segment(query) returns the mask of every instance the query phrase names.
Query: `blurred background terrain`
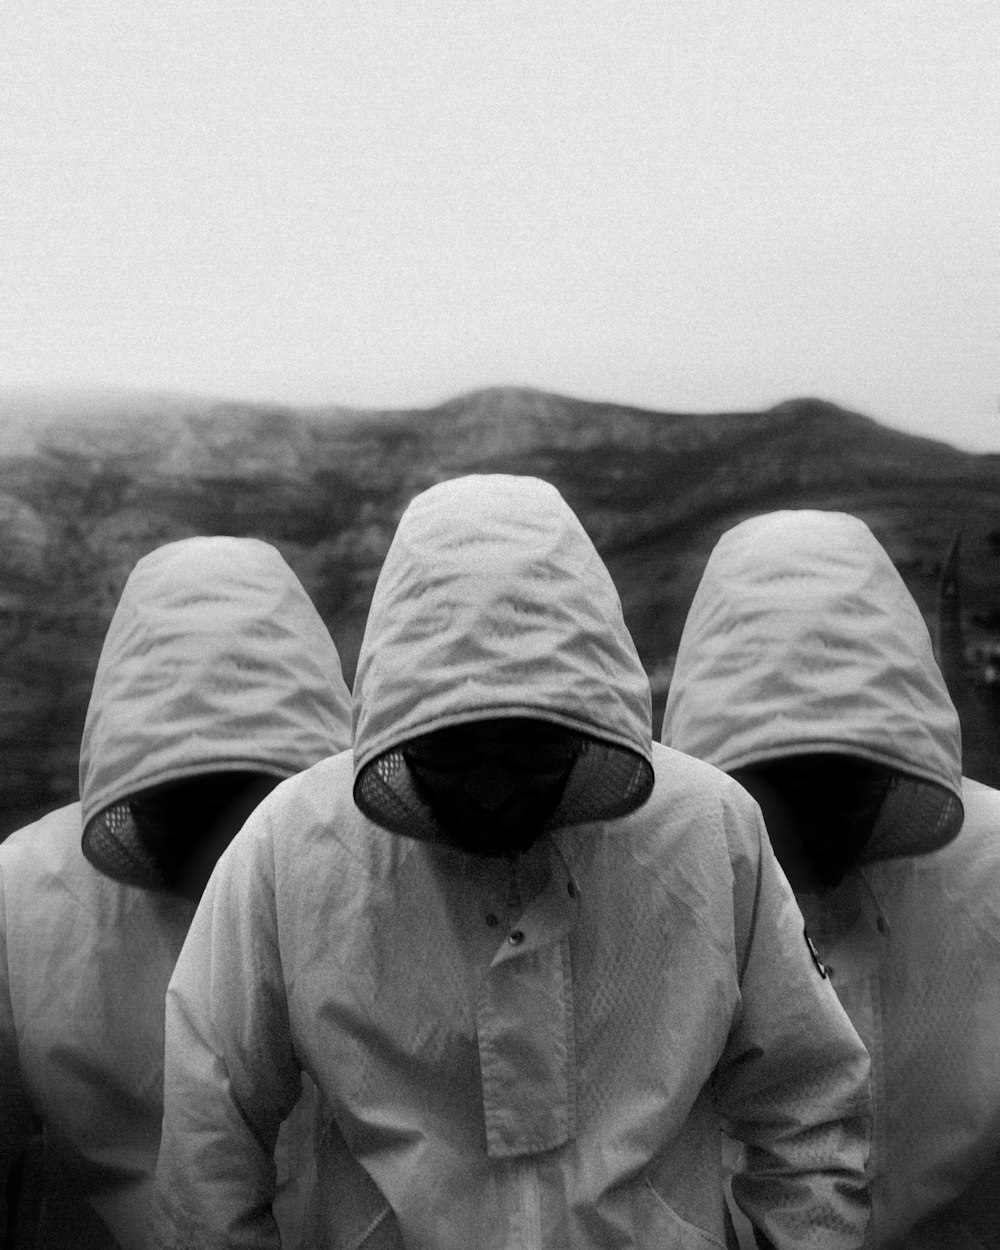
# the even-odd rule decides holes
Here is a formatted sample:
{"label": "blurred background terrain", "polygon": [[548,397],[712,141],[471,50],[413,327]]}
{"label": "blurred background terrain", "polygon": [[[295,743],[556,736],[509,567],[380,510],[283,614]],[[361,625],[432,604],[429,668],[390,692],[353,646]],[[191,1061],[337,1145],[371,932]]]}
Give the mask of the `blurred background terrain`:
{"label": "blurred background terrain", "polygon": [[968,452],[890,429],[866,417],[817,399],[795,399],[763,411],[684,415],[584,401],[531,390],[500,388],[474,392],[430,408],[406,410],[369,410],[228,403],[164,394],[0,395],[0,836],[77,795],[77,758],[84,715],[102,639],[126,578],[140,555],[165,542],[197,534],[250,535],[273,542],[301,578],[334,637],[350,684],[374,583],[400,514],[414,494],[438,480],[469,472],[533,474],[554,482],[577,513],[612,571],[653,690],[653,734],[658,733],[678,639],[705,561],[720,533],[745,517],[778,508],[814,507],[850,511],[866,521],[889,552],[925,615],[963,721],[967,773],[1000,784],[1000,456]]}

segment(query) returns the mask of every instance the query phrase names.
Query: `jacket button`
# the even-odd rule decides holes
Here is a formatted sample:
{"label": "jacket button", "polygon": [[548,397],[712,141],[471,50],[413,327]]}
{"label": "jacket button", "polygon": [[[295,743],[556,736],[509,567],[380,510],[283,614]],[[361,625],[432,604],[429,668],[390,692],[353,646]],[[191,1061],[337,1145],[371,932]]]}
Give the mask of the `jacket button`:
{"label": "jacket button", "polygon": [[523,943],[525,936],[524,932],[519,929],[514,929],[509,935],[509,941],[512,945],[517,946]]}

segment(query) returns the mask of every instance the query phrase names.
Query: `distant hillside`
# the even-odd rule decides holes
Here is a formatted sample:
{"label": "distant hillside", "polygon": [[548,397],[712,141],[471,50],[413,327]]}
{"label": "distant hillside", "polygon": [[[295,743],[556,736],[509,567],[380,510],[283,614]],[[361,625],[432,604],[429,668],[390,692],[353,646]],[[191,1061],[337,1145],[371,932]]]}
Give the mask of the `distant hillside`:
{"label": "distant hillside", "polygon": [[[255,535],[273,542],[299,574],[332,631],[351,679],[374,581],[400,514],[413,494],[436,481],[467,472],[533,473],[556,484],[580,516],[617,580],[629,624],[654,687],[654,730],[658,731],[671,664],[687,607],[710,549],[723,530],[748,515],[776,508],[810,506],[854,511],[873,526],[933,624],[940,568],[958,527],[963,527],[963,616],[969,650],[986,673],[995,631],[1000,631],[1000,457],[976,455],[892,431],[865,417],[812,398],[787,402],[767,411],[710,415],[659,413],[523,390],[493,388],[421,410],[365,411],[212,402],[167,395],[53,398],[0,396],[0,692],[4,714],[0,738],[0,835],[34,815],[75,797],[79,739],[97,654],[125,579],[138,557],[163,542],[195,534]],[[961,676],[957,693],[967,706],[967,758],[976,775],[1000,782],[993,746],[992,703],[973,700]]]}

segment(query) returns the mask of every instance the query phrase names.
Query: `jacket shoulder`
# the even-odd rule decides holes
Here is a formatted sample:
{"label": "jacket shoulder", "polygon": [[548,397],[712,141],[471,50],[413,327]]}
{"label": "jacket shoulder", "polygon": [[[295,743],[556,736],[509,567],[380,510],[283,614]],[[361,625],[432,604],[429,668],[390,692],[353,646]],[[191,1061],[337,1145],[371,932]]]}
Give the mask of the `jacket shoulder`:
{"label": "jacket shoulder", "polygon": [[0,881],[8,929],[22,922],[21,929],[41,944],[79,924],[111,928],[121,924],[126,914],[150,917],[163,907],[159,893],[125,885],[103,875],[83,855],[80,803],[76,803],[55,811],[10,835],[0,846]]}
{"label": "jacket shoulder", "polygon": [[965,817],[959,833],[947,846],[919,860],[920,867],[931,874],[951,903],[969,917],[982,934],[1000,945],[1000,791],[963,777],[962,794]]}
{"label": "jacket shoulder", "polygon": [[761,818],[756,804],[744,788],[715,766],[666,746],[653,742],[655,784],[648,806],[648,815],[671,812],[675,818],[685,815],[701,822],[718,821],[725,830],[733,852],[742,844],[756,848]]}
{"label": "jacket shoulder", "polygon": [[652,755],[655,779],[652,793],[644,806],[622,820],[620,828],[607,827],[608,841],[619,848],[618,855],[641,862],[646,870],[676,880],[679,876],[718,873],[718,883],[731,887],[733,875],[742,876],[744,868],[755,874],[759,856],[761,819],[755,803],[743,788],[714,766],[654,742]]}
{"label": "jacket shoulder", "polygon": [[357,812],[353,799],[353,753],[348,750],[326,758],[285,780],[263,800],[248,823],[268,831],[265,836],[300,839],[314,836],[317,829],[335,826],[346,817]]}
{"label": "jacket shoulder", "polygon": [[81,865],[87,865],[82,853],[82,823],[79,802],[52,811],[38,820],[11,833],[0,845],[0,870],[7,881],[52,873],[61,875]]}
{"label": "jacket shoulder", "polygon": [[307,881],[319,874],[326,877],[334,860],[365,858],[377,839],[376,827],[358,809],[353,800],[353,755],[349,750],[327,758],[284,781],[268,795],[251,816],[229,849],[244,863],[271,861],[280,888],[300,888],[293,883]]}
{"label": "jacket shoulder", "polygon": [[965,819],[957,841],[965,834],[969,842],[976,841],[982,853],[989,854],[992,850],[995,858],[1000,862],[1000,791],[983,783],[967,778],[962,778],[962,800],[965,811]]}
{"label": "jacket shoulder", "polygon": [[690,794],[705,798],[717,795],[721,801],[726,801],[734,789],[739,794],[746,796],[742,788],[717,767],[695,757],[654,741],[652,745],[652,757],[655,775],[654,795],[657,791],[661,800],[669,800],[683,794]]}

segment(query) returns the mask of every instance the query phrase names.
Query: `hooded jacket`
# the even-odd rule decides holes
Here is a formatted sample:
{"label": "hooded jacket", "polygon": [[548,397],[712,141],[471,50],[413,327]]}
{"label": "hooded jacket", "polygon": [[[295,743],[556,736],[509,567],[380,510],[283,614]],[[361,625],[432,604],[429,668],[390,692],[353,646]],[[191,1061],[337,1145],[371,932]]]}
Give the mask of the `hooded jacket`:
{"label": "hooded jacket", "polygon": [[[124,587],[100,656],[85,724],[80,763],[80,800],[11,835],[0,847],[0,1150],[14,1151],[26,1142],[33,1114],[45,1123],[47,1197],[42,1245],[143,1247],[162,1110],[162,1039],[165,990],[195,906],[177,895],[121,882],[143,878],[138,846],[129,842],[128,797],[149,786],[203,773],[237,769],[286,778],[348,745],[349,699],[335,646],[303,588],[275,549],[251,539],[194,538],[161,547],[139,561]],[[102,834],[87,850],[116,880],[97,870],[82,853],[84,830]]]}
{"label": "hooded jacket", "polygon": [[872,1056],[875,1119],[870,1164],[873,1205],[869,1247],[992,1247],[1000,1243],[1000,794],[962,778],[959,722],[937,665],[923,617],[889,558],[862,521],[848,515],[805,510],[780,512],[748,520],[723,535],[708,561],[683,630],[664,719],[663,741],[728,770],[801,753],[838,752],[887,765],[899,773],[857,867],[835,891],[798,895],[811,933],[839,996]]}
{"label": "hooded jacket", "polygon": [[[758,811],[739,787],[708,766],[651,743],[649,690],[606,568],[556,489],[535,479],[488,476],[445,482],[416,497],[403,516],[376,587],[354,686],[354,751],[317,765],[267,798],[223,857],[199,908],[168,993],[164,1135],[157,1177],[162,1246],[275,1247],[267,1154],[302,1067],[319,1086],[328,1113],[326,1147],[319,1153],[312,1245],[420,1250],[721,1246],[725,1237],[718,1128],[724,1119],[748,1145],[752,1162],[740,1184],[746,1206],[777,1247],[798,1247],[814,1224],[827,1228],[827,1247],[859,1245],[866,1217],[867,1054],[809,955],[795,903],[769,851]],[[400,746],[433,729],[500,717],[534,717],[578,731],[586,742],[543,837],[522,854],[489,858],[444,845],[409,776]],[[345,1161],[361,1163],[367,1186],[344,1186]]]}

